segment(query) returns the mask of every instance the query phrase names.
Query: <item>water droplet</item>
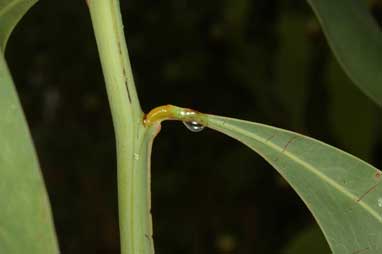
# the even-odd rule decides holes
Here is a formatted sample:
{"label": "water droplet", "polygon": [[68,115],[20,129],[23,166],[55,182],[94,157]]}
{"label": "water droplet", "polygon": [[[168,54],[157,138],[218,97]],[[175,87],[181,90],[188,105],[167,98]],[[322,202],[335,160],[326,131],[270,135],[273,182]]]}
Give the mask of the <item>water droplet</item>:
{"label": "water droplet", "polygon": [[379,198],[377,202],[379,207],[382,207],[382,198]]}
{"label": "water droplet", "polygon": [[382,207],[382,198],[378,198],[377,202],[379,207]]}
{"label": "water droplet", "polygon": [[184,121],[183,123],[187,128],[188,129],[193,132],[199,132],[203,130],[204,128],[204,126],[200,124],[196,121]]}
{"label": "water droplet", "polygon": [[135,160],[139,160],[139,156],[140,157],[138,153],[134,153],[134,158]]}

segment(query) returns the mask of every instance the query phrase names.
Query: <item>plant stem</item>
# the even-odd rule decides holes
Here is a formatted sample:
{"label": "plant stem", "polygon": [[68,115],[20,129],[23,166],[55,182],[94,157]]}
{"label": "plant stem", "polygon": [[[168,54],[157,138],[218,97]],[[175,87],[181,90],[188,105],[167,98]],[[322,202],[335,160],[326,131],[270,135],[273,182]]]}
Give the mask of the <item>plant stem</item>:
{"label": "plant stem", "polygon": [[152,139],[159,130],[159,124],[148,127],[143,126],[143,116],[135,88],[126,45],[118,0],[88,0],[87,3],[89,7],[105,80],[113,121],[116,139],[117,152],[118,184],[119,222],[120,227],[121,249],[121,254],[148,254],[153,253],[152,231],[150,209],[149,158],[139,158],[139,153],[150,155]]}

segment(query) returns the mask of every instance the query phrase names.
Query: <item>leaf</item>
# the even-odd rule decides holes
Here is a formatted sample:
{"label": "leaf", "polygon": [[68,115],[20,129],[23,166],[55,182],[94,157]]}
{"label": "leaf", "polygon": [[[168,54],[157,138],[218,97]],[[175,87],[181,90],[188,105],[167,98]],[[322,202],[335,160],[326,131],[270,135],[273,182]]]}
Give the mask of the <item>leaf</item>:
{"label": "leaf", "polygon": [[365,160],[369,160],[374,156],[373,152],[378,141],[378,132],[377,132],[379,120],[379,107],[359,90],[356,86],[352,86],[350,81],[340,69],[340,67],[335,61],[331,61],[328,65],[328,74],[327,85],[330,96],[331,95],[329,108],[328,110],[330,121],[331,131],[343,148],[360,158]]}
{"label": "leaf", "polygon": [[310,210],[320,226],[334,254],[371,253],[382,253],[382,206],[381,171],[351,155],[314,139],[292,132],[261,124],[211,115],[203,115],[194,119],[241,142],[257,152],[269,162],[290,184],[302,199]]}
{"label": "leaf", "polygon": [[303,230],[293,237],[292,241],[286,246],[282,252],[284,254],[303,254],[307,253],[312,254],[327,254],[331,253],[326,241],[319,227],[315,224]]}
{"label": "leaf", "polygon": [[367,8],[366,1],[356,0],[307,0],[312,7],[320,22],[329,44],[340,64],[347,74],[360,89],[371,98],[380,106],[382,105],[382,34],[377,24],[370,14]]}
{"label": "leaf", "polygon": [[5,51],[6,44],[9,37],[12,31],[16,25],[22,17],[38,0],[0,0],[0,51]]}
{"label": "leaf", "polygon": [[45,188],[39,166],[30,135],[11,77],[2,52],[5,48],[9,35],[17,23],[27,10],[34,4],[37,0],[0,0],[0,117],[0,198],[1,202],[0,219],[0,253],[34,253],[38,254],[45,253],[59,253],[48,197]]}
{"label": "leaf", "polygon": [[0,50],[0,180],[0,200],[1,204],[0,215],[0,253],[21,253],[38,254],[45,253],[50,254],[59,253],[48,198],[40,171],[38,162],[31,139],[27,125],[11,78],[3,56]]}

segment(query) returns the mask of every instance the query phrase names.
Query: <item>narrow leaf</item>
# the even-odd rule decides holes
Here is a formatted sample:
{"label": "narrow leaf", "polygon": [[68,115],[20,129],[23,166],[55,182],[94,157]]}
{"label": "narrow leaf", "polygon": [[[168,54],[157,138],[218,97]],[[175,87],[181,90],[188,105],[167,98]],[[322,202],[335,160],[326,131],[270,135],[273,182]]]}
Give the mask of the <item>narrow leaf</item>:
{"label": "narrow leaf", "polygon": [[47,195],[27,125],[11,78],[3,56],[0,50],[0,200],[1,204],[0,215],[0,253],[20,253],[39,254],[43,253],[50,254],[58,253],[58,249]]}
{"label": "narrow leaf", "polygon": [[6,45],[8,39],[12,31],[16,25],[22,17],[38,0],[0,0],[0,50],[4,52]]}
{"label": "narrow leaf", "polygon": [[381,171],[351,155],[333,147],[308,137],[292,132],[256,123],[210,115],[205,115],[196,119],[210,127],[238,140],[257,152],[269,162],[291,185],[303,200],[311,211],[321,228],[332,250],[336,254],[365,253],[382,253],[382,200]]}
{"label": "narrow leaf", "polygon": [[325,239],[320,228],[316,225],[312,225],[298,233],[292,236],[291,235],[291,240],[284,249],[281,253],[284,254],[307,254],[305,253],[314,254],[330,254],[331,252]]}
{"label": "narrow leaf", "polygon": [[372,17],[367,8],[366,1],[358,0],[308,0],[319,20],[329,43],[337,59],[347,74],[361,90],[378,104],[382,107],[382,33],[376,22]]}
{"label": "narrow leaf", "polygon": [[45,253],[59,253],[48,199],[37,159],[26,122],[9,72],[3,54],[9,35],[17,23],[25,13],[37,0],[0,0],[0,180],[0,198],[1,202],[0,219],[0,253],[34,253],[38,254]]}

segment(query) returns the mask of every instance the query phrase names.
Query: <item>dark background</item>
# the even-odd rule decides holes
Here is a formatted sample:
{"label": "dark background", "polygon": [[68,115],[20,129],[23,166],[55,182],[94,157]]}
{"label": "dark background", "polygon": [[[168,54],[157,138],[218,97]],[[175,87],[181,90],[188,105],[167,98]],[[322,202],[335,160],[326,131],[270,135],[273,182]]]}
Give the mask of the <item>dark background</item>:
{"label": "dark background", "polygon": [[[228,0],[224,1],[178,0],[121,0],[125,28],[131,60],[141,104],[145,112],[156,106],[169,103],[196,109],[200,111],[255,121],[273,125],[306,134],[341,148],[381,168],[381,122],[379,109],[351,83],[337,64],[306,1],[280,0]],[[95,42],[87,8],[83,0],[47,1],[41,0],[27,15],[17,27],[9,42],[6,55],[23,105],[38,153],[51,202],[62,253],[119,253],[119,239],[117,215],[116,170],[113,128]],[[312,237],[307,241],[310,253],[324,253],[325,244],[307,208],[285,181],[260,157],[244,146],[227,137],[209,130],[192,134],[182,124],[166,121],[154,144],[152,163],[152,179],[154,234],[156,253],[228,254],[271,253],[308,253],[307,249],[297,250],[290,247],[298,236]],[[382,6],[380,1],[369,1],[371,10],[378,21],[382,21]]]}

